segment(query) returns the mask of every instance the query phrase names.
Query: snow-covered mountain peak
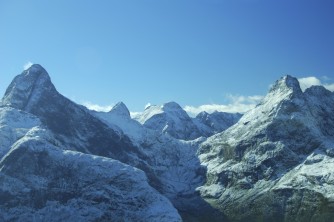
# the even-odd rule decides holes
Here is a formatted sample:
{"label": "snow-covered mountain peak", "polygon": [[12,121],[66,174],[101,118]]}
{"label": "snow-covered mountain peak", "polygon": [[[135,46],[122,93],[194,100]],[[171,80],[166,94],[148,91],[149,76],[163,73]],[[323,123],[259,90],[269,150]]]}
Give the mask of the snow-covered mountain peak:
{"label": "snow-covered mountain peak", "polygon": [[187,140],[191,139],[195,139],[201,136],[201,135],[197,127],[189,116],[186,112],[180,105],[175,102],[169,102],[159,106],[153,105],[145,109],[143,113],[139,116],[134,118],[139,122],[145,127],[165,134],[168,134],[174,138]]}
{"label": "snow-covered mountain peak", "polygon": [[53,85],[49,76],[45,69],[41,65],[35,64],[28,69],[23,71],[20,75],[16,76],[12,82],[7,89],[1,103],[5,106],[9,106],[23,110],[26,109],[35,101],[46,91],[56,91],[54,85]]}
{"label": "snow-covered mountain peak", "polygon": [[153,116],[161,114],[162,116],[163,114],[168,115],[178,113],[182,116],[186,116],[185,115],[189,117],[187,114],[178,103],[174,102],[168,102],[161,105],[151,105],[145,108],[143,114],[137,117],[136,120],[142,124],[146,124],[144,123],[153,117]]}
{"label": "snow-covered mountain peak", "polygon": [[[319,134],[318,129],[314,127],[315,123],[311,115],[307,110],[307,107],[315,103],[316,101],[321,100],[321,96],[315,96],[314,102],[309,103],[307,98],[308,96],[301,91],[298,80],[296,78],[289,76],[285,76],[278,80],[277,80],[263,100],[253,109],[249,111],[242,117],[238,123],[231,127],[221,134],[212,137],[212,141],[216,138],[221,138],[221,136],[225,134],[225,138],[229,138],[229,144],[233,146],[240,141],[247,140],[258,137],[275,140],[279,137],[282,138],[291,135],[287,131],[299,130],[295,126],[299,124],[300,129],[312,131],[313,134]],[[324,90],[316,87],[312,87],[308,91],[322,91]]]}
{"label": "snow-covered mountain peak", "polygon": [[168,134],[176,139],[191,140],[198,138],[202,136],[207,137],[219,132],[221,132],[234,124],[239,120],[242,115],[238,113],[233,113],[215,112],[211,114],[204,111],[197,115],[196,118],[190,118],[186,111],[176,102],[169,102],[162,105],[152,105],[146,108],[142,114],[134,118],[145,127],[164,134]]}
{"label": "snow-covered mountain peak", "polygon": [[300,109],[303,105],[304,101],[304,96],[297,79],[291,76],[287,75],[276,81],[274,85],[271,88],[269,92],[260,103],[256,107],[245,114],[241,119],[242,123],[254,122],[254,120],[260,120],[262,123],[266,120],[271,121],[270,119],[275,116],[290,115],[290,113]]}
{"label": "snow-covered mountain peak", "polygon": [[110,113],[117,115],[123,116],[126,117],[131,118],[130,115],[130,113],[127,107],[123,102],[120,102],[116,104],[109,112]]}
{"label": "snow-covered mountain peak", "polygon": [[287,93],[292,94],[290,93],[301,94],[302,92],[299,82],[296,78],[289,75],[287,75],[283,77],[275,82],[275,83],[272,87],[269,92],[269,96],[271,94],[278,94]]}

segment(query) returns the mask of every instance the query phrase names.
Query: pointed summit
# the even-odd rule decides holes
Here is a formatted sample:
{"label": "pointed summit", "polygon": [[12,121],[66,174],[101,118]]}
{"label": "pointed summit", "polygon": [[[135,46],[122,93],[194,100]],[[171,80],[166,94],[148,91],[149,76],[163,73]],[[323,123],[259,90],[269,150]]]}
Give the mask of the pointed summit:
{"label": "pointed summit", "polygon": [[39,64],[34,64],[32,65],[27,69],[25,71],[33,73],[40,72],[45,72],[46,74],[46,70]]}
{"label": "pointed summit", "polygon": [[302,103],[303,97],[303,93],[300,87],[298,80],[294,77],[287,75],[276,81],[271,88],[269,92],[261,102],[256,108],[250,111],[250,116],[254,116],[254,115],[258,116],[262,113],[277,113],[279,109],[281,113],[282,112],[288,112],[294,109],[289,109],[286,105],[290,106],[292,103],[298,106],[298,101]]}
{"label": "pointed summit", "polygon": [[5,106],[9,106],[20,109],[24,110],[29,109],[29,107],[37,101],[43,93],[47,91],[50,92],[56,92],[54,85],[53,85],[49,76],[45,69],[41,65],[35,64],[28,69],[23,71],[20,75],[16,76],[7,89],[3,98],[1,104]]}
{"label": "pointed summit", "polygon": [[127,107],[123,102],[120,102],[116,104],[110,111],[110,113],[111,113],[123,116],[131,118],[130,117],[130,113]]}
{"label": "pointed summit", "polygon": [[301,94],[302,92],[299,82],[296,78],[289,75],[287,75],[276,81],[272,88],[271,88],[269,93],[276,92],[276,91],[283,92],[283,91],[285,92],[289,91],[294,93]]}

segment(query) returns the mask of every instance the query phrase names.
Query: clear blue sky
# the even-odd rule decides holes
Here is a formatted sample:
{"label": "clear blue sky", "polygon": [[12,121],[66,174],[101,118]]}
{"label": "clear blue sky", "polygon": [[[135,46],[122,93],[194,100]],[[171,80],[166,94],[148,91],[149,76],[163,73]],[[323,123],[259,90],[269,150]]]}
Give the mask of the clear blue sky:
{"label": "clear blue sky", "polygon": [[184,106],[188,105],[195,106],[206,104],[221,104],[228,103],[226,95],[263,95],[268,91],[268,86],[283,75],[290,74],[299,77],[313,76],[324,81],[334,81],[334,0],[164,0],[102,0],[96,1],[80,0],[38,0],[0,0],[0,93],[2,94],[14,76],[22,72],[24,64],[30,61],[45,66],[59,92],[78,102],[88,101],[105,106],[122,100],[133,111],[141,111],[146,103],[160,104],[173,100]]}

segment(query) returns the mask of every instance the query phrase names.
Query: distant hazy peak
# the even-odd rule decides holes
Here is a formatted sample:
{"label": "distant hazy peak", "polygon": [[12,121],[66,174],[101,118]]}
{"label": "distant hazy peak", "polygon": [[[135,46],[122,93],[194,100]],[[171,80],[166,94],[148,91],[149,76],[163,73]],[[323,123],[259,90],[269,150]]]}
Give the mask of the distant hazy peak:
{"label": "distant hazy peak", "polygon": [[118,102],[110,111],[110,113],[114,113],[119,115],[126,116],[130,117],[130,113],[126,105],[122,102]]}
{"label": "distant hazy peak", "polygon": [[195,118],[204,118],[210,115],[210,114],[205,111],[201,111],[203,112],[198,113]]}
{"label": "distant hazy peak", "polygon": [[171,110],[179,110],[181,109],[182,111],[182,107],[177,103],[172,101],[170,102],[164,103],[162,106],[162,110],[166,111]]}
{"label": "distant hazy peak", "polygon": [[332,92],[324,87],[325,86],[316,85],[314,85],[306,89],[304,93],[307,95],[311,95],[316,96],[323,95],[330,96],[332,94],[334,97],[334,92]]}

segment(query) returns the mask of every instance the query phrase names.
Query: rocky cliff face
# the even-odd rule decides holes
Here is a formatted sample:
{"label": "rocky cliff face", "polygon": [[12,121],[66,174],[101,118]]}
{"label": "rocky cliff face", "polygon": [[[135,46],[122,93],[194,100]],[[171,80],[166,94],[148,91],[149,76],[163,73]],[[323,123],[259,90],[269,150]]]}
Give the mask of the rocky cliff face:
{"label": "rocky cliff face", "polygon": [[202,196],[214,206],[226,214],[229,219],[236,221],[329,221],[334,212],[333,197],[327,192],[334,189],[331,166],[333,162],[334,128],[333,122],[334,100],[334,94],[320,86],[312,87],[303,94],[296,79],[290,76],[286,76],[277,81],[263,101],[255,108],[244,115],[237,124],[223,132],[210,138],[202,144],[199,154],[201,160],[208,168],[206,185],[199,188]]}

